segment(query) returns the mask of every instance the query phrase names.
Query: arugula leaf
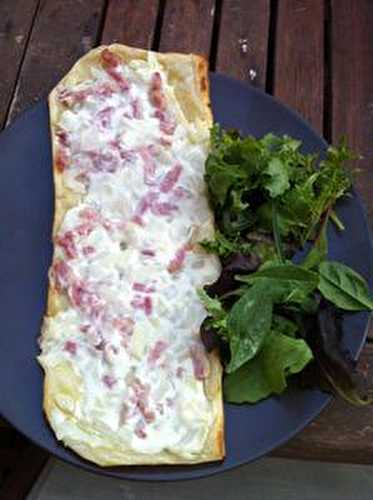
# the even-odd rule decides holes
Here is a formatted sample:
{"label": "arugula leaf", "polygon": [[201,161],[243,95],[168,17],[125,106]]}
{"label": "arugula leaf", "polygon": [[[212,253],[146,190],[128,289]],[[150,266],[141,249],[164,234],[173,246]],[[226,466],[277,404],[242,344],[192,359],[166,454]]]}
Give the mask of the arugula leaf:
{"label": "arugula leaf", "polygon": [[224,390],[225,398],[228,402],[235,403],[243,403],[245,402],[254,403],[267,397],[272,394],[280,394],[287,388],[287,377],[293,374],[300,372],[309,362],[312,358],[312,352],[303,339],[296,339],[274,331],[266,339],[262,349],[258,355],[233,373],[225,377],[224,384]]}
{"label": "arugula leaf", "polygon": [[338,262],[328,262],[322,262],[319,268],[320,280],[318,287],[323,296],[338,307],[342,309],[352,311],[369,310],[373,310],[373,297],[369,295],[368,287],[364,279],[357,273],[350,268]]}
{"label": "arugula leaf", "polygon": [[270,177],[264,184],[264,188],[267,189],[272,199],[283,194],[290,186],[289,182],[289,178],[286,166],[279,158],[274,158],[269,161],[265,173]]}
{"label": "arugula leaf", "polygon": [[328,250],[327,232],[328,216],[326,216],[322,224],[320,232],[315,241],[314,244],[301,264],[304,268],[309,269],[317,269],[320,264],[327,258]]}
{"label": "arugula leaf", "polygon": [[228,337],[231,354],[231,359],[226,369],[227,373],[232,373],[246,362],[254,357],[260,349],[265,338],[271,327],[273,303],[268,294],[266,289],[259,284],[252,287],[235,303],[229,313],[227,321]]}
{"label": "arugula leaf", "polygon": [[197,291],[199,298],[204,306],[209,315],[209,317],[205,321],[208,323],[204,327],[213,329],[224,338],[228,338],[227,327],[227,322],[228,314],[223,307],[219,299],[212,298],[202,289],[198,289]]}
{"label": "arugula leaf", "polygon": [[291,242],[301,246],[309,239],[313,239],[319,223],[320,217],[334,205],[337,199],[344,195],[351,185],[350,177],[344,166],[345,161],[356,158],[343,142],[337,147],[331,147],[326,151],[325,158],[318,163],[317,155],[304,154],[300,151],[301,142],[287,136],[279,137],[269,134],[259,139],[249,136],[242,139],[237,132],[221,130],[219,126],[214,126],[211,135],[211,150],[206,163],[206,179],[211,203],[215,213],[216,224],[225,236],[242,238],[251,229],[272,233],[272,200],[276,200],[278,229],[285,248]]}
{"label": "arugula leaf", "polygon": [[272,205],[272,228],[275,245],[276,250],[278,259],[282,262],[284,262],[284,256],[282,247],[281,236],[279,228],[278,217],[277,208],[275,203],[273,200]]}
{"label": "arugula leaf", "polygon": [[213,253],[217,254],[220,258],[225,258],[234,253],[239,253],[244,255],[248,255],[253,253],[253,247],[250,243],[246,242],[239,241],[237,237],[231,238],[226,237],[223,233],[216,229],[213,240],[203,240],[198,243],[209,253]]}

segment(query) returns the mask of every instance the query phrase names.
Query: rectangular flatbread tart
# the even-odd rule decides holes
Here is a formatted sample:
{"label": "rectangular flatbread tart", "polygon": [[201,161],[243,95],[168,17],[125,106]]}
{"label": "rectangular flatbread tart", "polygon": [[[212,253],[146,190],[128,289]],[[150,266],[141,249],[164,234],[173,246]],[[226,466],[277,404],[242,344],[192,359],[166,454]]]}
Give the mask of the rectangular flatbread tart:
{"label": "rectangular flatbread tart", "polygon": [[160,54],[116,44],[96,48],[81,58],[50,94],[49,102],[55,193],[55,212],[53,232],[54,253],[49,275],[48,305],[42,328],[40,362],[44,370],[44,411],[56,437],[82,457],[102,466],[141,464],[188,464],[219,460],[224,457],[224,438],[221,378],[222,369],[216,353],[207,354],[200,339],[200,327],[207,314],[198,296],[198,289],[217,280],[221,268],[216,257],[203,251],[198,242],[213,235],[213,217],[208,205],[203,167],[209,150],[209,131],[212,121],[209,99],[207,63],[197,55]]}

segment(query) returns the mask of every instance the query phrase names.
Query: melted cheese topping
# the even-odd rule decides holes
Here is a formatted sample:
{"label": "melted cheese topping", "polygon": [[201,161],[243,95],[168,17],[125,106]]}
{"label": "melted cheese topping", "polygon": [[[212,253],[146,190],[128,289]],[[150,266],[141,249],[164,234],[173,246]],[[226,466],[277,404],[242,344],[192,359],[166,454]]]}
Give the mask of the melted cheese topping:
{"label": "melted cheese topping", "polygon": [[[91,69],[92,79],[70,89],[61,88],[59,96],[66,106],[60,118],[58,135],[65,188],[81,194],[81,202],[68,211],[55,237],[55,253],[50,275],[51,284],[68,298],[69,306],[55,316],[45,319],[40,360],[45,368],[56,370],[67,363],[71,365],[79,385],[74,396],[62,391],[51,417],[58,439],[80,441],[79,424],[113,437],[120,447],[151,455],[166,450],[183,457],[190,457],[202,450],[212,422],[211,403],[205,394],[204,381],[209,371],[208,360],[200,341],[199,328],[207,314],[196,293],[198,288],[217,279],[220,271],[216,259],[192,246],[199,228],[211,225],[211,218],[206,199],[203,175],[208,146],[208,131],[205,125],[186,121],[157,61],[150,56],[148,61],[133,61],[127,65],[114,65],[116,78],[103,68]],[[160,105],[154,93],[159,91],[163,101]],[[91,445],[97,439],[92,432]],[[111,90],[118,83],[122,88]]]}

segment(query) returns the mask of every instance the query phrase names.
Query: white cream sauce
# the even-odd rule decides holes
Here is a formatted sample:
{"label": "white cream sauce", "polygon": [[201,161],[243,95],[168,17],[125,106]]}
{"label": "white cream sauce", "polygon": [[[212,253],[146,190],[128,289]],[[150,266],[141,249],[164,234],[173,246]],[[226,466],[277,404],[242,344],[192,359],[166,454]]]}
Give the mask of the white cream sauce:
{"label": "white cream sauce", "polygon": [[[203,377],[207,374],[208,362],[199,338],[199,328],[207,314],[196,293],[197,288],[216,279],[219,271],[215,257],[190,249],[194,228],[206,224],[211,216],[207,204],[203,176],[208,144],[208,132],[204,126],[189,124],[183,117],[164,73],[155,60],[151,58],[147,61],[134,61],[117,69],[129,83],[129,91],[117,91],[107,96],[92,95],[68,107],[61,115],[59,125],[70,157],[63,175],[65,186],[84,195],[82,202],[67,212],[56,237],[54,263],[63,260],[69,269],[61,279],[56,270],[51,270],[51,279],[70,299],[71,307],[44,322],[41,362],[44,366],[52,367],[67,359],[83,380],[82,397],[74,407],[74,417],[102,432],[114,433],[119,446],[147,454],[169,450],[181,456],[191,456],[201,451],[212,422],[211,404],[204,393]],[[173,134],[163,134],[149,95],[154,71],[161,75],[167,118],[178,122]],[[79,439],[79,430],[61,413],[53,416],[58,437]],[[93,89],[113,80],[104,69],[92,69],[92,80],[70,90]],[[164,188],[165,175],[180,174],[169,189]],[[198,369],[202,359],[203,376],[198,376]],[[141,117],[134,118],[134,105]],[[162,146],[163,138],[171,144]]]}

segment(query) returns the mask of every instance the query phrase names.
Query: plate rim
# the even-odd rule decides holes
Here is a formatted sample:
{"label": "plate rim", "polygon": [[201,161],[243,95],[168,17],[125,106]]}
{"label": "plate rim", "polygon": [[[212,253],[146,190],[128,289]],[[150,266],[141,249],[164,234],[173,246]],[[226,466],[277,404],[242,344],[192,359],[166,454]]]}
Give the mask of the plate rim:
{"label": "plate rim", "polygon": [[[282,445],[291,439],[312,422],[335,399],[332,395],[319,391],[323,396],[324,401],[297,426],[290,432],[262,450],[259,454],[248,460],[243,459],[224,467],[224,461],[193,465],[172,465],[138,466],[133,470],[133,466],[120,466],[116,468],[104,468],[91,463],[64,446],[61,442],[57,441],[62,450],[67,450],[72,453],[71,458],[67,456],[62,456],[56,451],[51,451],[36,439],[9,421],[0,409],[1,417],[33,443],[41,448],[51,455],[71,465],[79,467],[89,472],[124,480],[151,482],[162,482],[187,481],[217,475],[241,467],[263,456]],[[296,111],[275,97],[261,89],[227,75],[217,72],[210,72],[210,80],[220,80],[230,85],[235,85],[241,87],[246,91],[258,96],[283,109],[323,143],[324,149],[328,147],[327,141]],[[357,203],[362,216],[362,220],[366,233],[370,258],[367,264],[372,273],[373,267],[373,241],[366,208],[359,193],[353,188],[355,203]],[[47,99],[43,99],[28,108],[7,127],[0,133],[0,142],[6,140],[6,136],[17,124],[19,120],[43,107],[47,107]],[[362,340],[354,357],[358,359],[365,344],[372,318],[370,314],[365,324],[365,329],[362,333]],[[158,476],[154,478],[150,476],[152,469],[162,474],[163,466],[174,469],[171,477]],[[165,471],[163,475],[167,475],[170,471]],[[187,473],[187,477],[183,477],[183,473]],[[212,466],[211,471],[208,466]],[[122,467],[127,469],[122,471]]]}

